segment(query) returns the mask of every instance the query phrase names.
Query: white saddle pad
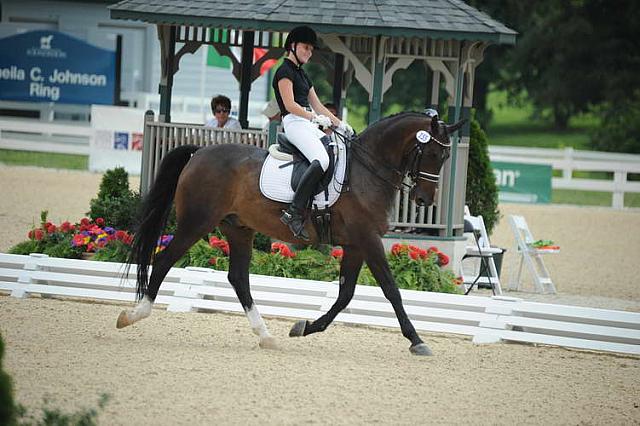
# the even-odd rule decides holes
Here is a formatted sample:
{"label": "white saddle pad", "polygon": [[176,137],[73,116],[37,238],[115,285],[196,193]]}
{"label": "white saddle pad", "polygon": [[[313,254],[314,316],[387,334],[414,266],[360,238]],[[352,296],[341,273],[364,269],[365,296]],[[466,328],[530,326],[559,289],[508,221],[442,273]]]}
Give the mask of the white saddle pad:
{"label": "white saddle pad", "polygon": [[[280,160],[268,155],[262,167],[260,179],[260,189],[263,195],[269,199],[279,202],[285,203],[289,203],[293,200],[294,192],[291,188],[291,176],[293,168],[292,163],[282,168],[279,167],[289,162]],[[333,148],[338,151],[335,160],[335,169],[333,178],[328,186],[328,197],[324,191],[316,195],[312,204],[319,209],[330,207],[337,201],[341,191],[346,169],[346,151],[344,143],[339,140]]]}

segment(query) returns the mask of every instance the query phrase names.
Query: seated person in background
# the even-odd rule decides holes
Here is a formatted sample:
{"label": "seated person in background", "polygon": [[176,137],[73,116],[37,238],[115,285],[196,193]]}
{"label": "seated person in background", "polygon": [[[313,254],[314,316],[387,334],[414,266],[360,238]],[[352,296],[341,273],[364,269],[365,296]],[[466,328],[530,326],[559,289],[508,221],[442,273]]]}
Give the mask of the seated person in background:
{"label": "seated person in background", "polygon": [[324,106],[334,115],[339,118],[341,118],[339,114],[338,116],[338,112],[336,106],[332,103],[325,103]]}
{"label": "seated person in background", "polygon": [[231,100],[227,97],[223,95],[219,95],[211,99],[211,106],[212,112],[214,117],[206,122],[205,127],[223,128],[231,130],[241,130],[242,128],[239,121],[229,115],[231,110]]}
{"label": "seated person in background", "polygon": [[[332,103],[325,103],[324,106],[335,116],[339,118],[336,106]],[[335,136],[332,128],[327,128],[323,130],[325,134],[329,136],[334,140],[335,140]]]}
{"label": "seated person in background", "polygon": [[277,103],[276,99],[272,99],[272,100],[268,102],[262,110],[262,114],[268,118],[268,122],[265,125],[263,130],[268,131],[270,126],[271,122],[276,121],[280,122],[282,118],[281,119],[281,114],[280,109]]}

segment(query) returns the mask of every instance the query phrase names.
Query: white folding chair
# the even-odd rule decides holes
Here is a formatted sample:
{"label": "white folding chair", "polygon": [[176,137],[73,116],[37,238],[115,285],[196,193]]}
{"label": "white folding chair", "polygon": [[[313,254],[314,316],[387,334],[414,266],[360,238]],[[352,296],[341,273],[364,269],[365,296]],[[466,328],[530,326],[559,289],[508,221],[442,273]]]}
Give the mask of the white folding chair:
{"label": "white folding chair", "polygon": [[[472,229],[465,229],[465,234],[473,234],[467,237],[467,244],[465,248],[466,252],[460,264],[460,274],[463,280],[463,284],[467,293],[472,289],[474,285],[487,284],[493,289],[494,294],[498,295],[502,294],[501,286],[495,263],[494,255],[504,252],[501,248],[491,246],[482,216],[472,216],[469,214],[465,214],[464,218],[467,223],[470,224]],[[469,212],[465,206],[465,213]]]}
{"label": "white folding chair", "polygon": [[516,243],[515,250],[520,259],[518,268],[513,270],[510,277],[508,289],[516,291],[521,289],[522,281],[522,274],[523,266],[525,266],[532,276],[535,284],[536,291],[540,293],[556,293],[556,288],[546,267],[541,255],[559,253],[559,249],[542,249],[533,247],[532,244],[536,241],[533,236],[523,216],[515,215],[509,215],[509,222],[513,231]]}

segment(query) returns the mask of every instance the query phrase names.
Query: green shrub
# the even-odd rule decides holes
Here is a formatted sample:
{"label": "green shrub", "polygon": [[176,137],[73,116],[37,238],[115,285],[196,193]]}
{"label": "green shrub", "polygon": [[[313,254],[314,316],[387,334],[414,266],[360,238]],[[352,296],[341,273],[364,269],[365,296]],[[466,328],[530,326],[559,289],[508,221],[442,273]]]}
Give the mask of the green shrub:
{"label": "green shrub", "polygon": [[32,239],[30,239],[19,243],[11,247],[8,251],[8,253],[13,254],[24,255],[28,255],[31,253],[37,253],[42,251],[40,242]]}
{"label": "green shrub", "polygon": [[498,189],[496,185],[495,178],[491,165],[488,152],[488,143],[487,136],[475,119],[472,119],[469,152],[466,192],[466,203],[469,207],[471,214],[476,215],[482,215],[488,233],[490,234],[498,222],[500,215],[498,208]]}
{"label": "green shrub", "polygon": [[11,378],[3,369],[4,344],[1,333],[0,335],[0,425],[9,425],[14,424],[15,414],[16,414],[13,396],[12,383]]}
{"label": "green shrub", "polygon": [[82,252],[81,248],[72,246],[73,232],[72,225],[67,222],[57,227],[47,220],[48,211],[41,211],[41,222],[40,226],[31,230],[28,234],[28,240],[17,244],[9,249],[9,253],[16,254],[27,255],[31,253],[43,253],[53,257],[68,258],[80,258]]}
{"label": "green shrub", "polygon": [[258,232],[255,233],[253,244],[253,248],[265,252],[269,252],[271,248],[271,238],[268,236]]}
{"label": "green shrub", "polygon": [[103,218],[112,228],[131,231],[137,218],[138,211],[140,204],[140,195],[129,188],[128,175],[124,168],[120,167],[106,171],[102,179],[97,197],[91,200],[88,214],[92,220]]}
{"label": "green shrub", "polygon": [[101,261],[123,263],[127,261],[129,254],[131,250],[131,246],[121,241],[117,240],[109,241],[104,247],[98,249],[93,256],[92,260]]}

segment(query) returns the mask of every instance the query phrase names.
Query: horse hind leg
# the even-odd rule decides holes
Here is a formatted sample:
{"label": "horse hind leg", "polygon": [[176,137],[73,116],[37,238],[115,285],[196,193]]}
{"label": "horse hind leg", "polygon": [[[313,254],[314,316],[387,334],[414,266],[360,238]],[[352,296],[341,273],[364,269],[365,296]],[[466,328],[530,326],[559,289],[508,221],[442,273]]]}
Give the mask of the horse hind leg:
{"label": "horse hind leg", "polygon": [[236,226],[230,223],[224,222],[221,225],[221,229],[227,238],[230,249],[230,260],[228,278],[235,291],[238,298],[244,310],[253,332],[259,337],[259,346],[264,349],[278,349],[278,345],[276,339],[271,336],[253,300],[250,292],[249,273],[249,267],[252,251],[254,232],[252,229]]}
{"label": "horse hind leg", "polygon": [[150,316],[153,304],[157,296],[161,284],[170,269],[187,251],[198,239],[205,235],[213,229],[217,223],[214,219],[208,220],[179,220],[175,236],[164,251],[160,252],[154,259],[153,267],[147,290],[144,296],[132,310],[123,310],[118,317],[116,325],[118,329],[123,328],[143,319]]}

